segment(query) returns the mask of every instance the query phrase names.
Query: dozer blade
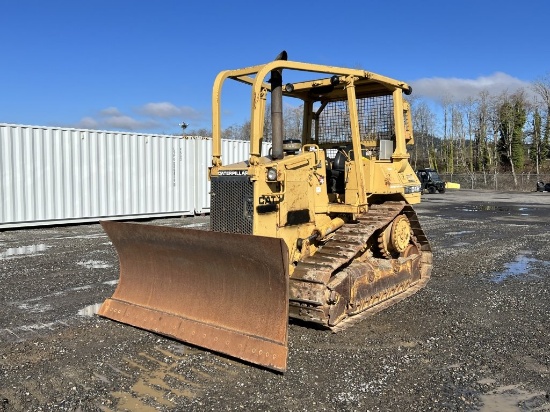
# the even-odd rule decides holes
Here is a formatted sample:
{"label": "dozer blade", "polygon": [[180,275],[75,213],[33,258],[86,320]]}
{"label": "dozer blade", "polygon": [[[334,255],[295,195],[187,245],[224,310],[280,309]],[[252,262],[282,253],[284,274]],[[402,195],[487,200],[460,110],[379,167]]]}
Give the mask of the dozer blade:
{"label": "dozer blade", "polygon": [[102,221],[102,225],[117,250],[120,264],[120,279],[113,296],[105,301],[99,310],[99,315],[279,371],[285,371],[287,359],[288,299],[288,252],[284,240],[265,237],[108,221]]}

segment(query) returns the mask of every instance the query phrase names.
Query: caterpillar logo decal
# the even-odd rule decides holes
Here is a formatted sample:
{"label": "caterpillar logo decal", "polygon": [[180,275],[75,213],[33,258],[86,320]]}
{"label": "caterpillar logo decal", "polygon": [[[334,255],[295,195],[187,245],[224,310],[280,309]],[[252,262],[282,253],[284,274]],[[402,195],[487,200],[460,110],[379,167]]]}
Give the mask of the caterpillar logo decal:
{"label": "caterpillar logo decal", "polygon": [[272,204],[276,204],[280,203],[281,200],[279,196],[265,195],[264,195],[259,198],[259,204],[261,205]]}
{"label": "caterpillar logo decal", "polygon": [[219,176],[245,176],[248,174],[247,171],[248,170],[220,170],[218,173]]}

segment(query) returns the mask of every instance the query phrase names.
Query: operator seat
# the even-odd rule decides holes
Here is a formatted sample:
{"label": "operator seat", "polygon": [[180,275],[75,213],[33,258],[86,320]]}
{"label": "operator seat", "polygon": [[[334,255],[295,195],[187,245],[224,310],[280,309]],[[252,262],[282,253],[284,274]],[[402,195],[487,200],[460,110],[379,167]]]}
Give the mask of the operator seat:
{"label": "operator seat", "polygon": [[347,156],[344,151],[349,152],[347,147],[345,148],[340,148],[337,152],[333,161],[332,162],[332,168],[327,171],[328,187],[329,193],[336,193],[343,194],[345,191],[345,165],[347,158]]}
{"label": "operator seat", "polygon": [[[348,145],[339,148],[332,163],[332,169],[327,170],[328,188],[329,193],[337,193],[341,194],[345,193],[345,164],[347,160],[354,160],[354,153],[352,145]],[[367,149],[362,146],[362,157],[368,157]]]}

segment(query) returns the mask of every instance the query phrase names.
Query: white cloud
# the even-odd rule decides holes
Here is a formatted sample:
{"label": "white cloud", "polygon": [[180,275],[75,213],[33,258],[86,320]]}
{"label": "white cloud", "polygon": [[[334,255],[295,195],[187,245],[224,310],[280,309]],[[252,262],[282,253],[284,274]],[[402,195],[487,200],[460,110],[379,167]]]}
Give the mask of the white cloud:
{"label": "white cloud", "polygon": [[111,127],[134,131],[148,130],[153,129],[159,126],[157,122],[150,120],[139,120],[127,115],[115,115],[117,116],[112,116],[102,119],[104,124]]}
{"label": "white cloud", "polygon": [[198,124],[203,123],[207,118],[203,113],[191,107],[185,106],[177,106],[169,102],[152,102],[126,113],[113,106],[102,109],[94,116],[87,116],[81,119],[74,127],[91,129],[118,130],[124,130],[142,132],[153,132],[166,133],[175,132],[179,131],[179,122],[184,121],[188,122],[190,120]]}
{"label": "white cloud", "polygon": [[145,115],[155,117],[168,118],[175,117],[180,115],[180,109],[172,103],[166,102],[161,102],[157,103],[148,103],[139,108],[138,111]]}
{"label": "white cloud", "polygon": [[121,115],[121,112],[115,107],[109,107],[100,111],[100,114],[104,116],[117,116]]}
{"label": "white cloud", "polygon": [[109,107],[100,111],[96,117],[87,116],[82,119],[74,126],[78,128],[95,129],[103,129],[110,130],[114,129],[118,130],[141,131],[147,131],[156,129],[160,126],[159,122],[152,119],[141,119],[128,115],[123,114],[117,107]]}
{"label": "white cloud", "polygon": [[200,112],[189,106],[177,106],[168,102],[152,102],[139,107],[138,112],[144,115],[152,117],[157,117],[166,119],[171,118],[182,118],[194,120],[199,120],[204,119],[204,115]]}
{"label": "white cloud", "polygon": [[502,72],[497,72],[489,76],[482,76],[475,79],[447,78],[436,77],[430,78],[425,78],[410,82],[414,95],[440,101],[448,100],[453,101],[464,101],[471,97],[478,97],[481,91],[486,91],[493,95],[498,95],[504,92],[512,93],[522,88],[529,94],[531,93],[530,83],[521,80]]}
{"label": "white cloud", "polygon": [[80,120],[81,121],[75,126],[79,128],[90,129],[97,129],[99,125],[98,121],[91,117],[85,117]]}

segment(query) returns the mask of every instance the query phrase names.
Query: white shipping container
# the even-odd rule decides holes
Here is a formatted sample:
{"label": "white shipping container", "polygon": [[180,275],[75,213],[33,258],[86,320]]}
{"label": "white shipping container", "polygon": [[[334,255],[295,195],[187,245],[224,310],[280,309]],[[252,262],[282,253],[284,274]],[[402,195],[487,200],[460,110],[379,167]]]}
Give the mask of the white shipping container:
{"label": "white shipping container", "polygon": [[193,215],[195,210],[194,188],[197,177],[195,140],[175,136],[142,134],[6,124],[0,124],[0,229],[21,226],[42,225],[143,217]]}

